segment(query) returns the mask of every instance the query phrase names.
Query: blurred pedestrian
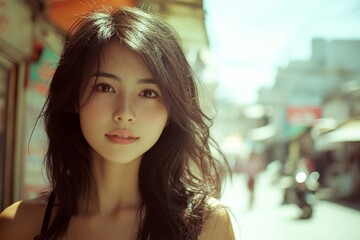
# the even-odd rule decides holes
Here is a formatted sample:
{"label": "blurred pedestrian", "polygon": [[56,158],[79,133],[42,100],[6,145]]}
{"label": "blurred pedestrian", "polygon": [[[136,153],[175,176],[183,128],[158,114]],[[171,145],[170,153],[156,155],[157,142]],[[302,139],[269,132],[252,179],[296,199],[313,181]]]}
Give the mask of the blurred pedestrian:
{"label": "blurred pedestrian", "polygon": [[255,191],[256,179],[258,174],[261,170],[262,166],[260,157],[256,152],[252,151],[250,154],[246,163],[245,170],[247,183],[247,187],[249,196],[248,201],[248,207],[251,208],[253,207],[255,199]]}
{"label": "blurred pedestrian", "polygon": [[63,52],[51,83],[48,97],[43,112],[48,140],[48,148],[45,161],[51,186],[48,192],[36,199],[17,202],[3,211],[0,217],[0,239],[50,239],[172,239],[235,239],[228,212],[219,201],[221,177],[220,160],[213,157],[212,151],[217,148],[209,134],[209,119],[199,107],[197,84],[175,33],[157,16],[137,8],[124,8],[111,11],[107,10],[92,13],[80,19],[68,33]]}

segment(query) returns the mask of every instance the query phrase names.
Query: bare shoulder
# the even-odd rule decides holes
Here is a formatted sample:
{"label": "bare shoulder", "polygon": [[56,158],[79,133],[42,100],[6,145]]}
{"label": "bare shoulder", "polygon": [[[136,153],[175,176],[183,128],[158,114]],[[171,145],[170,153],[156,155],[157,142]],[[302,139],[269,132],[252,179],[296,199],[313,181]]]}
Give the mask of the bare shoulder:
{"label": "bare shoulder", "polygon": [[6,208],[0,215],[0,239],[32,239],[41,231],[41,226],[47,203],[48,195],[43,195],[35,199],[20,201],[13,204]]}
{"label": "bare shoulder", "polygon": [[215,211],[209,216],[204,224],[199,240],[235,240],[235,237],[231,220],[227,208],[219,201],[215,199],[209,199],[208,204],[214,207]]}

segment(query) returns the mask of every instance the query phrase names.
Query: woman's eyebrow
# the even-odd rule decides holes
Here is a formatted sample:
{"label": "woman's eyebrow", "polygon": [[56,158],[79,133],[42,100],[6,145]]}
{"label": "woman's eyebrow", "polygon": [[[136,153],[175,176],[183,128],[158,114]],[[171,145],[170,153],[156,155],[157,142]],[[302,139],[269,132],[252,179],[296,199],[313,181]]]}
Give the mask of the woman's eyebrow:
{"label": "woman's eyebrow", "polygon": [[153,84],[158,85],[158,82],[154,79],[140,79],[136,82],[143,84]]}
{"label": "woman's eyebrow", "polygon": [[95,77],[103,77],[112,79],[117,81],[121,81],[122,80],[115,75],[109,73],[103,72],[98,72],[93,74],[90,76]]}
{"label": "woman's eyebrow", "polygon": [[[122,79],[115,75],[110,73],[102,72],[98,72],[91,75],[93,77],[103,77],[111,79],[118,81],[122,81]],[[137,83],[142,84],[153,84],[158,85],[158,83],[155,79],[149,78],[145,78],[147,79],[141,79],[137,80]]]}

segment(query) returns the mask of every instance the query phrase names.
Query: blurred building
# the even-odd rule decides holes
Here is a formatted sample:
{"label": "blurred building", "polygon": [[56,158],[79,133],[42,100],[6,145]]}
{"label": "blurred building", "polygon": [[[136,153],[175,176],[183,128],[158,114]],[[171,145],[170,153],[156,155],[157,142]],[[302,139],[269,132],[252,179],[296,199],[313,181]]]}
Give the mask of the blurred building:
{"label": "blurred building", "polygon": [[312,58],[306,61],[292,61],[284,68],[279,69],[273,87],[268,89],[264,88],[259,91],[259,104],[265,106],[271,106],[273,110],[268,124],[276,129],[274,134],[261,140],[265,145],[269,159],[277,159],[286,164],[291,163],[306,155],[310,156],[318,166],[323,174],[324,185],[334,187],[338,191],[346,187],[350,189],[346,194],[360,193],[360,160],[358,147],[360,139],[360,113],[359,109],[360,93],[360,40],[335,40],[313,39],[312,44]]}

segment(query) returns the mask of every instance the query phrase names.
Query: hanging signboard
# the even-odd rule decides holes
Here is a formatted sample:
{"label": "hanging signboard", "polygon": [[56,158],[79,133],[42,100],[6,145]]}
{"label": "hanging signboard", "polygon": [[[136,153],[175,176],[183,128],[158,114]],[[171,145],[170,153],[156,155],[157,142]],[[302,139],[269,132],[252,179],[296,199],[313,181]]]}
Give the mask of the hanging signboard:
{"label": "hanging signboard", "polygon": [[297,126],[311,126],[315,121],[321,117],[321,110],[319,107],[315,106],[292,106],[287,108],[287,121],[288,125]]}

